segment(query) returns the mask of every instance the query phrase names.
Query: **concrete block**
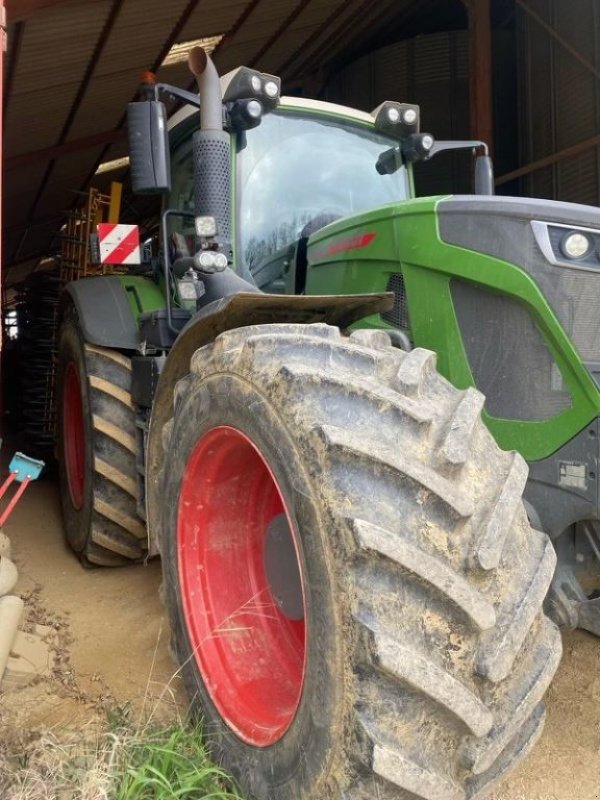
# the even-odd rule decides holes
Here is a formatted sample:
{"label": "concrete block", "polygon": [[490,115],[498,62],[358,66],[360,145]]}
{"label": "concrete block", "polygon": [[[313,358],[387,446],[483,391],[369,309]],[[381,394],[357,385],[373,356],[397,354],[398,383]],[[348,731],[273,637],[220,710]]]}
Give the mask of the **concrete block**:
{"label": "concrete block", "polygon": [[0,680],[1,680],[19,628],[22,622],[24,607],[23,599],[9,595],[0,598]]}
{"label": "concrete block", "polygon": [[9,559],[11,556],[11,542],[9,538],[0,529],[0,556],[5,556]]}
{"label": "concrete block", "polygon": [[0,555],[0,597],[10,594],[15,588],[18,578],[18,572],[14,563],[5,555]]}
{"label": "concrete block", "polygon": [[36,678],[49,674],[54,666],[54,656],[47,641],[37,633],[26,633],[22,631],[18,631],[9,656],[2,682],[2,689],[30,684]]}

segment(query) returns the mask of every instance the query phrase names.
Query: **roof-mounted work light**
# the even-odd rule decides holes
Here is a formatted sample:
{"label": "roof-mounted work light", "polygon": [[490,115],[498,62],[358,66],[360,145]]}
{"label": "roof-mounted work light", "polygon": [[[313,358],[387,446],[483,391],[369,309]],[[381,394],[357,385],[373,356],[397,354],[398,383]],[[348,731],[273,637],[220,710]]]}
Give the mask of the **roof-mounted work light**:
{"label": "roof-mounted work light", "polygon": [[418,133],[420,125],[420,107],[417,105],[392,101],[385,101],[370,113],[375,118],[375,126],[376,130],[399,139],[401,139],[413,134]]}
{"label": "roof-mounted work light", "polygon": [[236,101],[253,99],[259,101],[266,111],[274,109],[279,104],[281,83],[280,78],[245,67],[240,67],[221,77],[221,83],[223,94],[223,101],[227,104]]}

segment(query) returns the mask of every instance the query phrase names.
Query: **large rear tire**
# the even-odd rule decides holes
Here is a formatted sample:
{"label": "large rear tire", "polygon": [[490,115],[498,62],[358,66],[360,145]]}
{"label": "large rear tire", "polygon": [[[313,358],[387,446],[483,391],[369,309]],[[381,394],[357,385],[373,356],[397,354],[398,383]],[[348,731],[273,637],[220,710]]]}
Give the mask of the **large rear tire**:
{"label": "large rear tire", "polygon": [[209,743],[249,796],[264,800],[373,800],[460,800],[484,793],[526,754],[541,733],[544,717],[543,696],[560,661],[561,643],[557,627],[544,616],[541,607],[554,571],[555,555],[547,536],[530,529],[521,499],[528,469],[518,454],[501,452],[480,420],[483,397],[476,390],[457,391],[435,371],[435,355],[419,349],[407,354],[393,348],[383,332],[359,331],[346,338],[327,325],[254,326],[225,333],[193,355],[190,374],[175,387],[175,417],[164,426],[161,539],[165,592],[175,652],[195,711],[203,717]]}
{"label": "large rear tire", "polygon": [[131,375],[130,359],[120,352],[84,343],[74,310],[70,308],[60,328],[57,379],[57,436],[61,501],[67,541],[85,566],[118,566],[142,560],[147,552],[146,528],[137,515],[136,438],[135,415],[130,393]]}

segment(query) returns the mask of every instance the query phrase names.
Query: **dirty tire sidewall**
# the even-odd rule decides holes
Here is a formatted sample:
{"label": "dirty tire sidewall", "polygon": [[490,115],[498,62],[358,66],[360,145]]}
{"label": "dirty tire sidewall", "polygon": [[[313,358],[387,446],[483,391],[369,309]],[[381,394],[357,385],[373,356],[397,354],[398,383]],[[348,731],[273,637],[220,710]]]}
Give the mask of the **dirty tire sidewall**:
{"label": "dirty tire sidewall", "polygon": [[[76,322],[72,319],[67,319],[61,328],[58,351],[57,382],[57,434],[60,490],[60,494],[66,538],[71,548],[80,555],[87,545],[87,532],[90,528],[93,508],[93,434],[86,366],[84,344]],[[83,501],[80,509],[76,509],[73,505],[69,488],[64,449],[63,414],[66,370],[70,363],[74,363],[79,379],[82,407],[85,442],[85,468]]]}
{"label": "dirty tire sidewall", "polygon": [[[268,796],[278,786],[277,798],[294,798],[300,787],[313,791],[321,773],[330,768],[341,742],[333,742],[332,731],[346,728],[331,722],[342,713],[344,687],[339,679],[343,657],[339,632],[343,629],[328,563],[324,524],[319,520],[311,488],[304,473],[303,458],[274,410],[258,391],[235,376],[216,376],[193,387],[177,420],[170,445],[163,501],[163,530],[176,531],[180,489],[187,461],[201,437],[216,426],[227,425],[237,429],[251,438],[271,468],[281,491],[299,538],[301,568],[305,577],[305,605],[307,628],[307,659],[303,692],[295,718],[281,739],[269,747],[259,748],[245,744],[223,721],[207,693],[191,653],[192,649],[185,626],[178,572],[177,541],[175,536],[164,537],[162,559],[173,643],[194,712],[203,718],[208,740],[217,756],[260,797]],[[269,786],[260,784],[263,775],[273,775]]]}
{"label": "dirty tire sidewall", "polygon": [[[246,796],[269,800],[397,800],[410,797],[427,800],[476,800],[534,747],[544,722],[543,696],[561,659],[560,633],[541,611],[557,560],[551,543],[543,533],[530,529],[521,498],[528,471],[519,454],[500,451],[481,419],[484,397],[474,389],[459,392],[436,372],[434,353],[418,348],[407,354],[396,350],[382,331],[357,331],[346,337],[327,325],[274,324],[227,331],[192,355],[189,374],[174,386],[174,417],[160,428],[165,457],[158,478],[162,508],[159,535],[174,648],[194,709],[204,720],[207,739],[226,768],[234,773]],[[211,539],[193,540],[189,557],[185,532],[219,519],[220,509],[207,498],[215,473],[211,452],[202,450],[212,429],[237,428],[262,454],[274,474],[298,537],[306,596],[307,658],[303,695],[295,717],[283,735],[267,747],[247,745],[239,739],[211,701],[214,682],[230,689],[220,666],[208,673],[207,690],[190,648],[213,636],[204,618],[202,637],[189,640],[179,584],[178,547],[182,545],[183,567],[212,568],[200,549]],[[194,517],[192,480],[198,483],[198,517]],[[207,457],[205,474],[199,461],[186,466],[191,454]],[[221,502],[226,502],[229,485],[220,477]],[[230,619],[247,595],[236,595]],[[180,542],[179,504],[185,504]],[[219,580],[227,584],[225,558]]]}

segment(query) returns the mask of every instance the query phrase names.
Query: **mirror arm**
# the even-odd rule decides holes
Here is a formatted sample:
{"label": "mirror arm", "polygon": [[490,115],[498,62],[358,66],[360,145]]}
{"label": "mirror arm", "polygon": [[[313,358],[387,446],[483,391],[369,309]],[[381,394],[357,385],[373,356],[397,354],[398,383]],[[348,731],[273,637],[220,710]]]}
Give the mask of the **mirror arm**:
{"label": "mirror arm", "polygon": [[477,140],[441,140],[435,142],[432,148],[430,157],[432,157],[440,152],[451,150],[466,149],[474,149],[483,148],[485,157],[489,155],[489,150],[487,145],[485,142]]}
{"label": "mirror arm", "polygon": [[158,100],[161,92],[173,98],[177,98],[197,108],[200,108],[200,102],[199,95],[166,83],[158,83],[154,85],[155,99]]}

